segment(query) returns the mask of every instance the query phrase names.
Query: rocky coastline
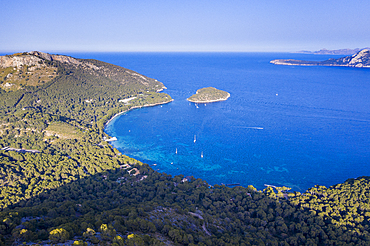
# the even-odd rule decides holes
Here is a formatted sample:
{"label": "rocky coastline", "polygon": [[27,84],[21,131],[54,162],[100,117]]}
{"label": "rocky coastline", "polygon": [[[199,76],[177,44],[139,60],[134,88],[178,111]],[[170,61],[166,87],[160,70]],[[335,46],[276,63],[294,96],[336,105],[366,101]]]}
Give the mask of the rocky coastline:
{"label": "rocky coastline", "polygon": [[308,61],[289,59],[276,59],[269,62],[276,65],[287,65],[310,66],[334,66],[349,67],[366,68],[370,68],[370,50],[368,49],[364,49],[351,56],[341,57],[343,58],[333,59],[333,58],[323,61]]}

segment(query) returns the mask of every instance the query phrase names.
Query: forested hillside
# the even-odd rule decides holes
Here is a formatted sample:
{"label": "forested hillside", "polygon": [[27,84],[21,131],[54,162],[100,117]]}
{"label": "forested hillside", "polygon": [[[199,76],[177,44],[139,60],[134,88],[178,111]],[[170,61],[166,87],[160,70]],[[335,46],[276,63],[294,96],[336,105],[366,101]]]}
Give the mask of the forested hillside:
{"label": "forested hillside", "polygon": [[[368,245],[370,240],[369,230],[370,218],[370,178],[363,177],[330,187],[316,186],[304,193],[288,192],[290,188],[270,186],[259,192],[253,186],[228,188],[220,185],[211,186],[204,181],[193,177],[175,176],[155,172],[148,165],[123,155],[103,140],[108,137],[103,131],[104,123],[116,114],[131,108],[170,102],[171,96],[159,92],[165,88],[162,83],[121,67],[94,60],[86,60],[37,52],[17,54],[0,59],[0,199],[0,245],[40,244],[107,245]],[[42,80],[41,72],[46,72],[48,80]]]}

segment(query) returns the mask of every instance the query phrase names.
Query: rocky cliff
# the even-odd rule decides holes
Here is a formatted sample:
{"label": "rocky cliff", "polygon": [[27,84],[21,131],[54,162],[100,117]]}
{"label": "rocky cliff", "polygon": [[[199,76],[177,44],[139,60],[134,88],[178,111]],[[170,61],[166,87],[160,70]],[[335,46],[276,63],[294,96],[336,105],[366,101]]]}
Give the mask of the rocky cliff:
{"label": "rocky cliff", "polygon": [[368,49],[364,49],[355,54],[354,55],[341,58],[334,60],[334,63],[340,65],[354,67],[370,67],[370,50]]}
{"label": "rocky cliff", "polygon": [[312,66],[335,66],[356,67],[360,67],[369,68],[370,66],[370,50],[368,49],[364,49],[351,56],[348,56],[337,59],[331,59],[324,61],[305,61],[301,60],[285,59],[278,59],[270,61],[270,63],[278,65],[289,65]]}

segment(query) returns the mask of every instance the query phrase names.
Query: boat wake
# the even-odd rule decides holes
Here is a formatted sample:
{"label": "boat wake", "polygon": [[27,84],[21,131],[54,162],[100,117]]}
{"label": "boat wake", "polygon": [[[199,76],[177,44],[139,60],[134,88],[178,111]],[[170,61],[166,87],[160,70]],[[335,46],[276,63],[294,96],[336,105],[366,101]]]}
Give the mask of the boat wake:
{"label": "boat wake", "polygon": [[243,127],[247,129],[253,129],[262,130],[265,128],[261,127]]}

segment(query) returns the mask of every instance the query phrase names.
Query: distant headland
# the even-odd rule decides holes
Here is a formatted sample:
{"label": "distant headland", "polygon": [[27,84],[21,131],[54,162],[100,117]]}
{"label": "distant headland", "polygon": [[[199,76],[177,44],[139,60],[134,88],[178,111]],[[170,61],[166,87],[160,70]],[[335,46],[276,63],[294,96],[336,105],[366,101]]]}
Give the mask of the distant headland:
{"label": "distant headland", "polygon": [[230,95],[228,92],[217,89],[213,87],[205,87],[207,88],[203,88],[196,91],[196,94],[192,95],[191,97],[187,98],[188,101],[196,103],[205,103],[221,101],[227,100],[230,96]]}
{"label": "distant headland", "polygon": [[359,49],[361,48],[349,49],[350,48],[342,49],[332,50],[326,49],[324,48],[318,51],[309,51],[305,50],[294,52],[295,53],[309,54],[326,55],[352,55],[364,49],[370,49],[370,47],[366,47],[366,48]]}
{"label": "distant headland", "polygon": [[351,56],[341,57],[343,58],[333,59],[333,58],[323,61],[309,61],[289,59],[278,59],[270,61],[270,63],[278,65],[288,65],[311,66],[337,66],[352,67],[369,68],[370,66],[370,49],[364,49]]}

